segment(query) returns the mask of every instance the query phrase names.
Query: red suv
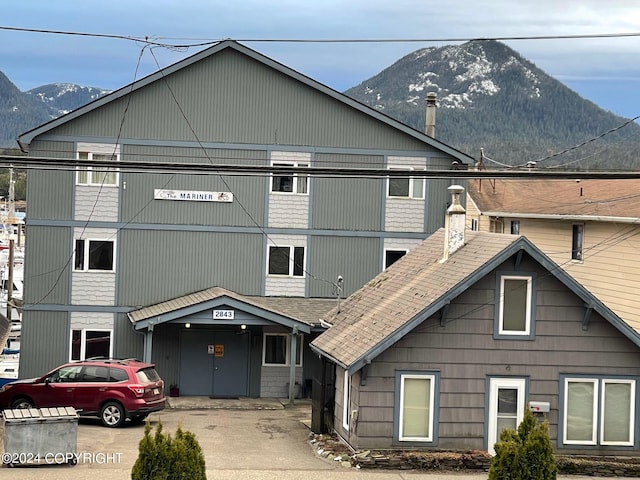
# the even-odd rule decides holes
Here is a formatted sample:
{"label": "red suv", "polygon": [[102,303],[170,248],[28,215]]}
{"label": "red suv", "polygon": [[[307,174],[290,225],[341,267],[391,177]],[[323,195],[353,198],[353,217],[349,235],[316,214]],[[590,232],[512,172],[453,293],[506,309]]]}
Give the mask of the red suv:
{"label": "red suv", "polygon": [[143,421],[149,413],[165,409],[166,399],[163,392],[164,383],[156,371],[154,365],[133,359],[107,359],[101,358],[67,363],[38,378],[19,380],[5,384],[0,390],[0,408],[36,408],[60,406],[73,406],[81,416],[98,416],[106,427],[119,427],[128,418],[134,421]]}

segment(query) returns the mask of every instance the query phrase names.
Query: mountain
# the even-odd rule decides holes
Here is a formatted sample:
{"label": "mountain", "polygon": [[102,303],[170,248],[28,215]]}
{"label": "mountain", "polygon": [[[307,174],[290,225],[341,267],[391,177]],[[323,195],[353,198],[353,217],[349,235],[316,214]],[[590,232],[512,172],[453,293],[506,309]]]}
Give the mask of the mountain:
{"label": "mountain", "polygon": [[18,135],[61,115],[79,107],[108,93],[108,90],[92,87],[84,87],[68,83],[60,83],[50,84],[35,88],[23,93],[0,71],[0,147],[17,148],[16,139]]}
{"label": "mountain", "polygon": [[611,129],[615,129],[627,121],[583,98],[499,41],[472,41],[463,44],[421,49],[407,55],[371,78],[348,90],[345,94],[423,132],[425,127],[426,94],[432,92],[437,93],[436,137],[479,160],[481,147],[486,157],[512,166],[543,159],[545,166],[557,166],[602,169],[635,167],[640,156],[640,125],[632,123],[585,145],[560,155],[551,155],[590,140]]}

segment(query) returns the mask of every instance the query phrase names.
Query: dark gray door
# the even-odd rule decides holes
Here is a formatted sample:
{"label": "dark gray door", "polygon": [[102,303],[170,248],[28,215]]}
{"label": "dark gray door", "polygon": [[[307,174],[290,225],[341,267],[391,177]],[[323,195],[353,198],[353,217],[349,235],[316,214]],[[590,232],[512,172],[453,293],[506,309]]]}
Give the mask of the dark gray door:
{"label": "dark gray door", "polygon": [[208,396],[225,397],[248,396],[248,380],[249,334],[238,335],[233,331],[219,331],[192,329],[182,330],[180,340],[180,394],[184,396]]}

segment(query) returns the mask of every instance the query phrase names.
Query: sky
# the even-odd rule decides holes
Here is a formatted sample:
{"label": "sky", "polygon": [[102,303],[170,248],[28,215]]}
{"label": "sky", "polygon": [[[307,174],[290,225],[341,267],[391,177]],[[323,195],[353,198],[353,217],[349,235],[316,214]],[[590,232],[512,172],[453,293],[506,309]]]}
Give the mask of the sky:
{"label": "sky", "polygon": [[[50,83],[63,82],[115,90],[202,50],[205,46],[143,49],[144,43],[110,36],[142,38],[169,45],[193,45],[231,38],[336,90],[343,91],[373,76],[404,56],[420,48],[458,44],[473,38],[498,38],[544,71],[601,108],[627,118],[640,116],[640,0],[249,0],[113,0],[109,2],[90,0],[27,0],[4,2],[0,8],[0,70],[22,91]],[[593,36],[597,38],[530,39],[550,36]],[[77,35],[30,32],[18,29],[82,33]],[[342,42],[338,40],[382,40],[378,42]],[[523,39],[506,40],[514,37],[528,37]],[[615,38],[607,35],[626,34]]]}

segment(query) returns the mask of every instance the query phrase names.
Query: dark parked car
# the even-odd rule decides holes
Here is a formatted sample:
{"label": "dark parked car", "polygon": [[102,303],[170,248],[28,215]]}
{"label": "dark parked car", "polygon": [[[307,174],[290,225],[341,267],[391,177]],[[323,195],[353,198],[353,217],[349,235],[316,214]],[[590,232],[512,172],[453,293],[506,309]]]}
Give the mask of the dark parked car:
{"label": "dark parked car", "polygon": [[0,390],[0,408],[33,408],[73,406],[81,416],[98,416],[106,427],[119,427],[128,418],[134,421],[143,421],[149,413],[165,409],[166,399],[163,392],[164,383],[156,371],[154,365],[133,359],[105,359],[101,358],[67,363],[38,378],[19,380],[4,385]]}

